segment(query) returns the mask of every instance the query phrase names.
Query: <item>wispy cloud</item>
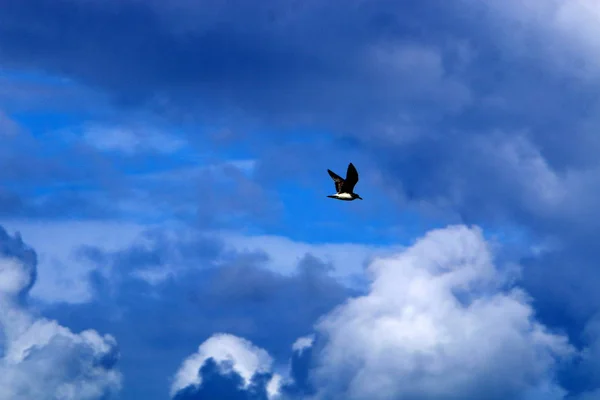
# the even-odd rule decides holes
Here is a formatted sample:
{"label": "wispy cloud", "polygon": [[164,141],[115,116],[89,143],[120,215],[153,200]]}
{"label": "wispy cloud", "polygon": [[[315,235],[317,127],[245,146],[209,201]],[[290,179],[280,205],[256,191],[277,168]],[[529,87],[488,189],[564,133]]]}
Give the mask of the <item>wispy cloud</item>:
{"label": "wispy cloud", "polygon": [[173,153],[186,147],[186,142],[182,139],[151,128],[130,128],[90,126],[86,129],[83,135],[83,140],[90,145],[102,151],[115,151],[130,155],[140,152]]}

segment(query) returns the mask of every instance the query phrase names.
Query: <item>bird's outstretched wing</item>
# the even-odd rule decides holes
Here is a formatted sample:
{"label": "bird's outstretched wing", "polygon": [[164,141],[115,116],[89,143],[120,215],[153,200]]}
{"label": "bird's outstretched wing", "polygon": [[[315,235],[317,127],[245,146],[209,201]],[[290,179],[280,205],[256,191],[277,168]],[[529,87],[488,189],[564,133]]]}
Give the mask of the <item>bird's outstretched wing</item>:
{"label": "bird's outstretched wing", "polygon": [[340,192],[345,181],[339,176],[329,169],[327,170],[329,174],[334,181],[335,183],[336,193],[340,193]]}
{"label": "bird's outstretched wing", "polygon": [[344,192],[348,193],[352,193],[355,186],[359,179],[358,173],[356,169],[352,163],[350,163],[347,170],[346,179],[342,182],[344,182],[342,189]]}

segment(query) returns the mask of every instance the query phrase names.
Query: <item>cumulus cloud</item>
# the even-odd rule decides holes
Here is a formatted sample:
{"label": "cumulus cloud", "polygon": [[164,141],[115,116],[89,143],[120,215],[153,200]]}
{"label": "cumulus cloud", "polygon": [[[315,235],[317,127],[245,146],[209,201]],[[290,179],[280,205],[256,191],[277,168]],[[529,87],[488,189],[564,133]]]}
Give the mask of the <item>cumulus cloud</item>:
{"label": "cumulus cloud", "polygon": [[114,368],[118,358],[118,351],[115,339],[109,335],[101,335],[93,330],[86,330],[77,334],[53,321],[37,316],[28,306],[28,293],[35,282],[37,258],[35,252],[26,246],[18,235],[11,237],[0,227],[0,398],[15,400],[39,399],[82,400],[105,399],[110,398],[117,393],[121,385],[121,374]]}
{"label": "cumulus cloud", "polygon": [[[280,375],[271,373],[273,361],[270,355],[263,349],[257,347],[245,339],[227,334],[215,334],[200,345],[197,352],[186,359],[176,374],[171,389],[171,396],[178,399],[209,399],[217,394],[213,392],[215,387],[205,388],[214,382],[207,382],[207,367],[216,369],[217,375],[225,376],[230,375],[232,379],[224,381],[224,387],[239,393],[234,399],[263,399],[265,394],[268,399],[275,398],[279,393]],[[264,374],[271,375],[266,379],[256,381],[256,377]]]}
{"label": "cumulus cloud", "polygon": [[431,231],[404,252],[393,258],[380,259],[369,266],[374,279],[368,295],[350,300],[326,316],[317,326],[317,330],[325,339],[319,351],[317,365],[313,375],[321,399],[334,395],[349,399],[453,399],[477,399],[485,392],[488,399],[513,398],[547,382],[558,358],[570,355],[573,351],[566,338],[552,333],[535,320],[534,312],[525,293],[516,288],[504,288],[503,276],[494,265],[491,252],[479,229],[454,226],[446,229]]}
{"label": "cumulus cloud", "polygon": [[[451,226],[443,229],[431,231],[404,251],[394,256],[377,259],[368,267],[373,281],[366,295],[350,299],[322,317],[315,327],[315,333],[298,339],[292,346],[293,352],[289,377],[281,378],[280,392],[282,396],[307,396],[312,399],[388,400],[399,399],[421,400],[480,399],[484,393],[487,399],[517,398],[530,400],[563,399],[568,392],[556,382],[556,368],[577,353],[566,337],[552,332],[537,320],[528,295],[513,285],[501,268],[495,265],[491,248],[478,227]],[[217,335],[202,344],[198,352],[185,361],[176,376],[172,393],[187,387],[201,387],[203,377],[198,373],[211,357],[219,364],[227,360],[246,385],[254,374],[267,373],[271,370],[270,356],[246,341],[233,336]]]}
{"label": "cumulus cloud", "polygon": [[317,331],[326,338],[319,352],[314,378],[321,398],[335,395],[349,399],[454,399],[478,399],[484,392],[489,399],[514,398],[550,380],[557,358],[570,355],[573,351],[566,338],[552,333],[535,320],[534,312],[525,293],[516,288],[504,288],[503,276],[494,265],[491,252],[479,229],[455,226],[430,232],[404,252],[395,257],[378,260],[369,267],[374,279],[368,295],[350,300],[325,317],[317,326]]}

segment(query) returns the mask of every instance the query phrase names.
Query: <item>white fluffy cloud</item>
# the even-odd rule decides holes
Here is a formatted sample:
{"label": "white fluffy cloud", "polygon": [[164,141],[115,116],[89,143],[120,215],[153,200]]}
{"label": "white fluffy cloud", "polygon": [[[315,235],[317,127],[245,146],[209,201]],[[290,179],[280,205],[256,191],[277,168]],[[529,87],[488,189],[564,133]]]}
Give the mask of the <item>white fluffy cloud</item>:
{"label": "white fluffy cloud", "polygon": [[477,399],[485,392],[488,399],[514,398],[528,392],[560,393],[560,388],[551,384],[552,370],[558,357],[570,355],[573,350],[565,337],[553,334],[536,321],[527,296],[519,289],[503,290],[503,276],[494,265],[490,250],[479,229],[456,226],[430,232],[399,256],[377,260],[370,267],[373,279],[369,294],[350,300],[326,316],[317,326],[317,331],[326,338],[320,350],[314,376],[321,398],[372,399]]}
{"label": "white fluffy cloud", "polygon": [[[478,227],[453,226],[430,232],[400,254],[375,260],[369,267],[372,283],[366,295],[349,300],[326,315],[315,326],[316,334],[300,338],[292,347],[298,354],[312,347],[310,378],[317,393],[308,397],[312,400],[342,398],[350,400],[446,400],[495,399],[562,400],[567,393],[554,380],[554,370],[559,362],[572,356],[576,352],[565,337],[551,332],[536,320],[529,298],[521,289],[511,287],[511,269],[502,269],[495,266],[491,249]],[[230,335],[216,335],[201,345],[198,352],[186,360],[177,374],[171,393],[190,385],[200,385],[199,369],[210,356],[217,361],[232,360],[234,369],[248,382],[255,372],[271,371],[271,360],[267,353],[244,340]],[[276,378],[287,384],[288,379]]]}
{"label": "white fluffy cloud", "polygon": [[315,338],[313,334],[308,336],[302,337],[296,340],[292,346],[292,350],[297,353],[301,354],[307,349],[313,346]]}
{"label": "white fluffy cloud", "polygon": [[113,368],[118,356],[115,339],[109,335],[102,336],[92,330],[87,330],[77,334],[53,321],[38,317],[27,308],[26,300],[29,290],[35,281],[37,260],[34,252],[26,247],[19,237],[10,237],[0,227],[0,399],[21,400],[37,399],[80,400],[107,399],[121,388],[121,374]]}
{"label": "white fluffy cloud", "polygon": [[[171,389],[172,396],[182,389],[191,386],[198,387],[202,385],[202,381],[199,370],[210,357],[218,364],[225,362],[230,362],[233,370],[243,378],[244,385],[247,387],[255,374],[270,373],[273,361],[269,354],[263,349],[257,347],[245,339],[227,334],[215,334],[199,346],[198,351],[185,360],[176,374]],[[278,394],[281,377],[275,373],[266,387],[270,398],[274,397]]]}

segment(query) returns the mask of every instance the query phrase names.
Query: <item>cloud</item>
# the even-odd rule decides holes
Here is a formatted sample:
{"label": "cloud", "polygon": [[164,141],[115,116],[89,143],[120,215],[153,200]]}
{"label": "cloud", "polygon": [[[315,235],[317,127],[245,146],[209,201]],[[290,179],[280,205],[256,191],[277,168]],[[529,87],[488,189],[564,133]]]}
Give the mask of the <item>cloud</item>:
{"label": "cloud", "polygon": [[101,151],[113,151],[122,153],[128,155],[132,155],[141,152],[173,153],[185,147],[186,145],[185,141],[176,137],[148,127],[135,129],[124,129],[117,127],[109,127],[91,126],[86,129],[83,135],[83,141]]}
{"label": "cloud", "polygon": [[[167,4],[159,2],[111,1],[105,3],[64,0],[49,9],[47,0],[36,0],[29,8],[13,0],[6,16],[8,22],[0,33],[0,47],[10,67],[31,68],[62,76],[67,75],[75,81],[106,91],[121,104],[149,106],[165,115],[181,120],[211,121],[220,125],[225,121],[263,122],[312,124],[317,121],[340,127],[372,126],[368,120],[393,121],[407,109],[416,109],[425,116],[432,105],[453,113],[466,107],[471,101],[470,91],[460,80],[457,66],[464,63],[462,51],[456,51],[440,42],[424,44],[408,42],[394,31],[399,24],[422,13],[421,7],[410,7],[399,11],[395,4],[386,1],[345,3],[337,1],[327,4],[311,1],[302,3],[269,1],[252,8],[237,3],[211,1],[201,6],[182,0]],[[62,32],[78,32],[58,36],[59,20]],[[13,37],[27,37],[26,43],[17,41]],[[24,52],[23,46],[41,51]],[[92,42],[95,52],[86,51]],[[333,17],[342,23],[331,23]],[[445,53],[453,54],[448,60]]]}
{"label": "cloud", "polygon": [[119,355],[115,339],[109,335],[102,336],[93,330],[85,330],[77,334],[53,321],[36,315],[28,306],[28,294],[35,282],[37,258],[35,252],[24,244],[19,236],[10,237],[1,227],[0,235],[0,398],[11,399],[51,398],[68,400],[83,399],[88,400],[113,398],[121,388],[121,375],[115,368]]}
{"label": "cloud", "polygon": [[[91,324],[98,330],[108,330],[118,338],[121,351],[119,365],[128,383],[122,390],[122,398],[150,398],[168,396],[168,387],[165,377],[171,376],[184,358],[204,340],[217,332],[225,332],[245,338],[268,351],[275,360],[289,356],[289,348],[298,337],[307,333],[316,319],[357,291],[347,288],[332,276],[331,264],[310,254],[311,246],[295,262],[294,268],[280,267],[277,260],[271,259],[269,246],[245,249],[228,245],[227,238],[192,230],[159,228],[137,234],[131,241],[127,239],[128,232],[121,238],[113,232],[119,232],[118,225],[104,224],[95,228],[99,244],[103,226],[111,240],[96,246],[88,244],[77,249],[76,242],[71,242],[76,249],[72,261],[90,268],[76,273],[77,281],[85,280],[93,296],[85,302],[70,304],[53,301],[45,306],[46,312],[69,326],[83,326]],[[91,227],[85,241],[94,238]],[[212,367],[206,367],[211,376]]]}
{"label": "cloud", "polygon": [[[279,392],[279,386],[280,376],[271,372],[273,360],[264,349],[258,348],[246,340],[232,335],[224,334],[215,334],[200,345],[197,352],[185,360],[176,374],[171,390],[171,396],[176,399],[211,399],[217,394],[204,393],[204,387],[211,383],[203,381],[204,369],[208,360],[212,360],[216,365],[219,374],[237,374],[241,379],[241,387],[235,388],[250,392],[253,379],[256,375],[271,374],[259,391],[266,392],[268,399],[274,398]],[[260,395],[248,395],[244,398],[262,399]],[[182,390],[185,394],[177,395]],[[239,397],[228,397],[237,399]]]}
{"label": "cloud", "polygon": [[275,270],[287,274],[295,270],[297,264],[306,254],[310,254],[328,263],[331,267],[331,275],[348,286],[356,284],[358,279],[362,279],[365,267],[372,258],[384,254],[388,254],[398,250],[401,246],[385,246],[363,245],[355,243],[309,243],[291,240],[285,237],[272,235],[243,235],[230,231],[222,231],[217,233],[218,237],[222,238],[228,247],[237,251],[264,251],[269,255],[268,265]]}
{"label": "cloud", "polygon": [[314,346],[316,338],[314,334],[299,338],[292,346],[292,354],[289,365],[289,374],[284,380],[281,390],[284,397],[287,396],[293,398],[298,398],[307,397],[315,394],[315,388],[310,378],[311,366],[313,360]]}
{"label": "cloud", "polygon": [[515,28],[497,33],[511,45],[512,52],[522,56],[536,55],[543,58],[557,73],[564,73],[597,83],[600,76],[600,64],[598,60],[600,53],[600,45],[596,39],[600,34],[598,23],[600,19],[600,6],[594,0],[576,0],[567,2],[558,0],[539,2],[534,0],[518,1],[511,0],[494,4],[477,0],[468,0],[462,3],[467,3],[476,9],[483,10],[484,19],[496,21],[495,27],[500,22],[504,25],[510,24]]}
{"label": "cloud", "polygon": [[462,226],[454,226],[430,232],[398,256],[376,260],[370,267],[373,280],[368,294],[348,301],[323,317],[315,327],[320,338],[315,345],[316,359],[311,377],[317,390],[317,398],[378,399],[478,399],[484,392],[489,399],[516,398],[529,392],[539,391],[546,385],[550,385],[550,391],[561,392],[554,382],[554,373],[557,363],[573,355],[574,350],[566,337],[553,333],[537,321],[528,296],[520,289],[507,287],[499,270],[494,266],[491,252],[479,229]]}
{"label": "cloud", "polygon": [[[114,250],[133,242],[144,230],[149,228],[137,224],[106,221],[90,222],[79,221],[59,222],[36,222],[29,220],[13,220],[5,223],[6,228],[12,231],[21,232],[36,251],[39,263],[35,266],[40,279],[28,295],[36,299],[47,303],[60,302],[75,304],[89,302],[93,297],[93,290],[88,279],[90,273],[97,266],[78,256],[75,250],[84,246],[100,246],[108,251]],[[48,237],[53,237],[52,241],[48,241]],[[113,234],[118,231],[118,235]]]}
{"label": "cloud", "polygon": [[[364,280],[363,273],[368,261],[377,255],[390,254],[401,246],[385,246],[363,245],[356,243],[310,243],[275,235],[243,235],[230,230],[199,230],[176,223],[146,224],[112,221],[49,221],[13,220],[5,221],[5,226],[11,231],[18,231],[27,237],[39,256],[38,273],[42,278],[32,290],[31,296],[46,303],[63,302],[75,304],[93,301],[94,291],[89,274],[96,270],[103,270],[103,276],[110,278],[113,271],[129,274],[128,278],[147,280],[155,286],[172,277],[178,277],[191,270],[233,264],[236,256],[247,254],[259,254],[257,261],[268,271],[285,277],[296,276],[299,263],[320,265],[334,279],[351,287],[360,287]],[[240,265],[249,260],[241,257]],[[55,238],[52,242],[47,241],[48,236]]]}
{"label": "cloud", "polygon": [[[322,316],[315,325],[315,333],[298,339],[292,346],[289,375],[279,377],[281,398],[308,398],[316,400],[337,398],[358,399],[412,399],[419,400],[480,399],[483,392],[488,399],[520,398],[529,400],[564,399],[568,392],[556,382],[558,368],[578,353],[565,336],[552,332],[537,320],[528,295],[509,281],[500,267],[495,265],[491,248],[477,227],[451,226],[429,232],[400,254],[377,259],[368,267],[373,281],[367,294],[351,298]],[[217,365],[230,359],[229,369],[220,370],[220,376],[236,373],[240,382],[230,379],[225,387],[244,387],[256,373],[271,374],[270,356],[247,341],[228,335],[216,335],[202,344],[198,352],[187,359],[177,373],[173,389],[191,388],[180,393],[200,393],[211,356]]]}
{"label": "cloud", "polygon": [[[99,210],[136,217],[198,219],[206,226],[234,228],[268,220],[281,229],[282,206],[264,184],[292,175],[309,188],[322,164],[360,157],[370,166],[361,182],[386,190],[382,203],[370,202],[368,213],[394,214],[390,209],[416,210],[452,220],[519,232],[522,247],[545,245],[549,249],[524,261],[522,286],[533,296],[538,321],[568,332],[570,339],[592,349],[596,339],[581,334],[600,303],[594,283],[598,275],[596,265],[597,204],[600,199],[597,80],[598,74],[597,5],[589,0],[484,2],[473,0],[449,3],[426,1],[400,7],[393,1],[316,2],[267,1],[252,7],[234,2],[207,1],[201,7],[186,0],[166,2],[43,0],[8,0],[0,33],[0,52],[7,67],[72,77],[69,84],[99,89],[129,113],[132,106],[190,126],[188,141],[201,136],[193,122],[244,133],[259,167],[256,179],[235,168],[220,171],[224,178],[209,174],[182,184],[163,179],[142,188],[141,180],[127,180],[127,196],[47,195],[32,202],[27,193],[66,183],[89,186],[91,179],[118,182],[108,161],[86,164],[92,152],[39,158],[48,144],[0,146],[0,181],[9,183],[0,194],[0,210],[11,215],[40,216],[73,214],[99,217]],[[249,289],[237,298],[263,298],[278,280],[262,270]],[[362,271],[361,249],[347,248],[356,257],[334,257],[336,270]],[[159,287],[173,276],[148,267],[132,274]],[[4,108],[12,112],[14,79],[0,77]],[[294,271],[296,264],[285,259],[286,252],[271,251],[270,263]],[[231,289],[225,277],[246,272],[242,268],[225,270],[222,285]],[[293,126],[293,139],[287,144],[280,125]],[[82,298],[79,284],[72,293],[62,290],[61,297]],[[317,127],[321,136],[316,140],[300,128]],[[272,240],[273,249],[281,245],[295,255],[299,248]],[[54,87],[36,98],[56,98]],[[595,375],[593,363],[587,363],[587,374]],[[333,248],[318,249],[320,259]],[[230,149],[241,145],[229,136]],[[374,236],[380,241],[381,235],[377,225]],[[312,215],[305,226],[320,218]],[[335,221],[344,227],[344,217]],[[84,165],[75,170],[68,165]]]}
{"label": "cloud", "polygon": [[308,349],[312,347],[314,343],[314,335],[310,335],[308,336],[302,337],[296,340],[291,349],[301,355],[304,351],[304,350]]}

